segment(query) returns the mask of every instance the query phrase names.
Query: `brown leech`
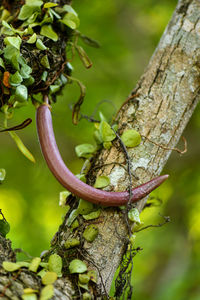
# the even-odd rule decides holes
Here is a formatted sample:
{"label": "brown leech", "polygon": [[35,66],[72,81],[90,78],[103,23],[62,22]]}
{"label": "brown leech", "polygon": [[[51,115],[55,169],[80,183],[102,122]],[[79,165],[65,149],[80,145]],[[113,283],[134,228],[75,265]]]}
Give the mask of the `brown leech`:
{"label": "brown leech", "polygon": [[[55,138],[52,124],[52,120],[51,113],[48,103],[45,103],[37,109],[37,116],[36,116],[38,136],[42,152],[45,159],[49,168],[53,174],[62,185],[68,190],[75,195],[83,199],[93,203],[102,205],[107,206],[119,206],[127,204],[129,200],[129,191],[121,192],[109,192],[102,190],[97,189],[89,185],[84,183],[77,178],[67,167],[63,161],[58,149]],[[163,183],[168,177],[168,175],[164,175],[155,178],[137,187],[132,190],[132,196],[131,201],[136,202],[148,195],[152,191]]]}

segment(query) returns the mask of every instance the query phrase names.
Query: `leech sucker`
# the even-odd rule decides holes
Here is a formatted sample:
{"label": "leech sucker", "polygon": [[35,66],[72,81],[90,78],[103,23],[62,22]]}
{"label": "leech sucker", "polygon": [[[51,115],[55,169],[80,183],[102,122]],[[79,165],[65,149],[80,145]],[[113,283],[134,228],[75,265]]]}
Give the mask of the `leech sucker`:
{"label": "leech sucker", "polygon": [[[36,120],[37,122],[37,128],[39,140],[42,152],[45,159],[49,168],[58,181],[68,190],[73,194],[83,199],[93,203],[98,204],[105,206],[118,206],[125,205],[129,200],[129,191],[121,192],[110,192],[94,188],[78,179],[67,167],[63,161],[57,146],[53,130],[51,112],[47,104],[40,106],[37,110]],[[137,187],[132,190],[132,196],[131,201],[136,202],[148,195],[152,191],[162,184],[168,177],[170,175],[162,175],[151,180]]]}

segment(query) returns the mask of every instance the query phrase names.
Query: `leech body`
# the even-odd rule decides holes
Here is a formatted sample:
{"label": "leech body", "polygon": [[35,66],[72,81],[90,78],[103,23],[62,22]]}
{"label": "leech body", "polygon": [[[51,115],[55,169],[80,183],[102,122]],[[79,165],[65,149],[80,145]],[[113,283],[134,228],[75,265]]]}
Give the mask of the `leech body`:
{"label": "leech body", "polygon": [[[81,198],[90,202],[106,206],[119,206],[124,205],[128,202],[129,198],[129,194],[127,191],[123,192],[109,192],[97,189],[89,185],[82,182],[68,169],[63,161],[58,149],[55,138],[52,123],[52,119],[50,110],[48,105],[41,105],[37,110],[37,114],[36,118],[38,135],[42,152],[45,159],[49,168],[53,174],[62,185],[68,190],[72,193]],[[155,178],[137,187],[132,190],[132,197],[131,201],[136,202],[143,198],[156,188],[163,182],[168,178],[168,175],[164,175]]]}

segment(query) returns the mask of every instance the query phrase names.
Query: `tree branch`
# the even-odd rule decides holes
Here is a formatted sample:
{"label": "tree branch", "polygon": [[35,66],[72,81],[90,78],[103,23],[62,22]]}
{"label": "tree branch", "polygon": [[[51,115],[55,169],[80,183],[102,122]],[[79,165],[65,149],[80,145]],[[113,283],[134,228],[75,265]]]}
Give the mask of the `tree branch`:
{"label": "tree branch", "polygon": [[[160,144],[167,148],[175,147],[200,98],[199,91],[200,67],[199,63],[200,53],[200,12],[200,2],[196,0],[180,0],[178,5],[143,76],[134,90],[116,116],[120,134],[126,129],[138,129],[141,135],[147,137],[139,147],[128,150],[128,154],[131,159],[131,172],[135,174],[138,179],[133,181],[133,187],[143,183],[160,174],[169,157],[171,150],[166,150],[156,145]],[[99,234],[96,240],[92,243],[81,241],[81,253],[87,252],[90,256],[90,260],[85,257],[88,267],[95,268],[90,261],[94,261],[100,271],[105,286],[108,292],[115,272],[122,258],[124,251],[127,247],[126,239],[127,233],[127,228],[122,215],[118,209],[106,208],[102,212],[98,226]],[[110,177],[111,184],[106,190],[123,191],[129,188],[129,178],[124,168],[119,165],[124,163],[124,154],[120,148],[117,140],[110,150],[103,150],[95,161],[89,175],[88,183],[92,182],[97,175],[106,175]],[[29,272],[22,271],[17,279],[19,290],[12,284],[7,287],[9,278],[1,268],[0,285],[0,293],[7,285],[5,297],[12,299],[13,295],[20,299],[17,292],[22,291],[24,287],[31,287],[30,282],[34,283],[34,275]],[[54,245],[66,264],[66,251],[64,251],[63,245],[69,237],[79,234],[76,230],[72,233],[66,224],[66,219],[56,235],[56,241]],[[55,282],[55,299],[72,299],[70,280],[63,277]],[[141,211],[146,203],[146,199],[139,201],[137,207]],[[103,285],[99,279],[99,291],[103,291]],[[83,229],[88,223],[81,219]],[[13,255],[4,257],[13,261]],[[100,170],[95,166],[106,165]],[[40,289],[40,282],[33,286]],[[116,164],[109,164],[115,160]],[[153,145],[149,140],[156,142]],[[21,280],[22,273],[25,279]],[[10,249],[8,253],[13,253]],[[11,279],[16,282],[15,278]],[[31,275],[31,279],[27,282]]]}

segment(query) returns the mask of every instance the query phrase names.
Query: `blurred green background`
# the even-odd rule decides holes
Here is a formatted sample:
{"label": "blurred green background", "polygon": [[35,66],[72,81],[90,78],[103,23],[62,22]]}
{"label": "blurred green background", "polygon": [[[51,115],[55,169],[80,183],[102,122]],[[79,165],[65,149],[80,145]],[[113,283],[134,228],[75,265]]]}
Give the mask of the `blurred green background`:
{"label": "blurred green background", "polygon": [[[182,300],[186,299],[195,300],[200,299],[200,257],[199,253],[200,239],[200,164],[199,156],[200,150],[199,132],[200,124],[199,113],[200,109],[198,106],[184,134],[188,142],[188,152],[183,156],[173,153],[164,171],[170,173],[170,178],[165,185],[153,193],[164,201],[162,206],[145,209],[141,216],[146,225],[161,222],[160,214],[171,216],[172,222],[160,228],[150,229],[137,234],[136,245],[144,249],[135,256],[133,283],[134,287],[134,299],[165,300],[171,299]],[[80,31],[85,34],[101,42],[101,49],[96,49],[84,46],[86,51],[93,62],[93,67],[89,70],[85,70],[77,56],[73,63],[74,69],[73,76],[79,78],[87,87],[87,95],[81,111],[90,115],[101,100],[113,101],[115,108],[108,102],[103,103],[99,108],[109,118],[126,98],[143,72],[176,5],[176,0],[111,0],[103,1],[75,0],[73,6],[79,14],[81,21]],[[0,137],[0,168],[5,168],[7,172],[6,180],[0,187],[0,207],[12,227],[8,237],[12,240],[14,248],[22,248],[32,255],[36,256],[49,247],[50,241],[62,220],[65,209],[58,207],[59,193],[63,189],[50,173],[43,159],[40,151],[36,133],[35,116],[35,108],[30,104],[17,112],[9,125],[15,125],[29,117],[33,118],[33,123],[18,134],[36,158],[36,165],[29,162],[17,149],[8,134],[2,133]],[[74,151],[75,145],[92,141],[93,126],[83,119],[76,127],[72,125],[69,105],[77,100],[79,93],[78,87],[74,84],[67,87],[59,98],[57,103],[53,108],[53,117],[56,136],[63,158],[75,174],[79,172],[82,162],[76,158]],[[0,125],[4,122],[0,114]]]}

